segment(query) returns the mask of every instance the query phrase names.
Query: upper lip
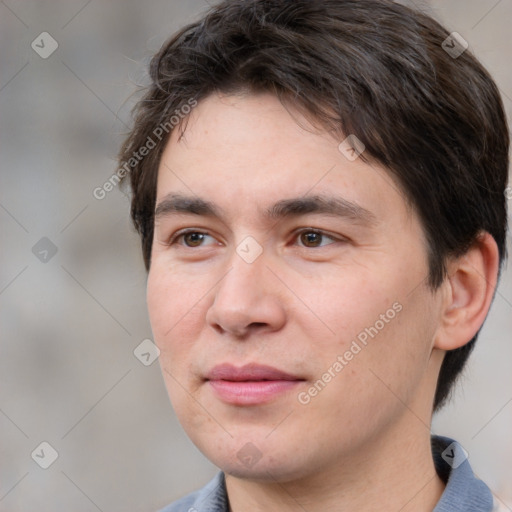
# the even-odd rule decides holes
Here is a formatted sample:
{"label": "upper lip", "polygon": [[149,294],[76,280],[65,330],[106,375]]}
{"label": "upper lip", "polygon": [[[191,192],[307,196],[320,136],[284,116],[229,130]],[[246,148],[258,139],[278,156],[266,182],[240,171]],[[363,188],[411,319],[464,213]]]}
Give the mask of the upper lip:
{"label": "upper lip", "polygon": [[299,377],[289,374],[283,371],[270,366],[255,364],[249,364],[239,367],[225,363],[216,366],[209,371],[206,376],[206,380],[247,381],[278,380],[304,380]]}

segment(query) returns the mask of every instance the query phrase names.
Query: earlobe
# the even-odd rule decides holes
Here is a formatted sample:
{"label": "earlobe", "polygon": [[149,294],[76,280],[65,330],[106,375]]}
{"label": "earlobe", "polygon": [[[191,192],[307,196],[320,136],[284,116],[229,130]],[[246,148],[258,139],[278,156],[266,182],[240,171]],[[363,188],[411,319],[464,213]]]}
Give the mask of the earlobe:
{"label": "earlobe", "polygon": [[499,254],[496,242],[489,233],[483,232],[467,252],[462,256],[448,263],[448,276],[442,286],[446,287],[445,299],[442,307],[440,323],[434,346],[443,350],[451,350],[461,347],[471,340],[481,327],[487,315],[496,288],[499,263]]}

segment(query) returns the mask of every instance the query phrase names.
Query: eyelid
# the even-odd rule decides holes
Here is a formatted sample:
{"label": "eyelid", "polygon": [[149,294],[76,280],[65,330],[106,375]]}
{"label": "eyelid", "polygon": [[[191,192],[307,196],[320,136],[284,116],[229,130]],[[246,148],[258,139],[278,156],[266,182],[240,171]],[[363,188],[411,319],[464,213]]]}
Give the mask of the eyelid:
{"label": "eyelid", "polygon": [[[202,229],[196,228],[186,228],[180,230],[176,232],[170,237],[166,243],[170,246],[176,244],[178,239],[183,236],[192,233],[197,233],[214,237],[207,231]],[[192,249],[194,247],[188,247],[185,245],[179,244],[186,248]]]}
{"label": "eyelid", "polygon": [[[345,237],[333,235],[322,229],[311,227],[304,227],[296,230],[292,234],[294,239],[299,237],[303,233],[317,233],[328,239],[332,240],[332,242],[323,246],[311,247],[300,245],[298,246],[305,249],[317,249],[322,248],[337,242],[348,241]],[[179,238],[191,233],[198,233],[216,238],[209,232],[199,228],[185,228],[178,231],[171,236],[166,243],[170,246],[176,244]],[[203,246],[201,245],[194,247],[189,247],[180,243],[180,246],[190,249],[201,247]]]}
{"label": "eyelid", "polygon": [[[323,229],[311,227],[307,227],[305,228],[300,228],[293,232],[293,237],[296,238],[301,234],[310,232],[319,234],[326,238],[332,239],[333,243],[346,241],[347,239],[345,237],[333,235]],[[330,243],[323,246],[313,247],[309,247],[301,245],[299,247],[307,249],[319,249],[333,244]]]}

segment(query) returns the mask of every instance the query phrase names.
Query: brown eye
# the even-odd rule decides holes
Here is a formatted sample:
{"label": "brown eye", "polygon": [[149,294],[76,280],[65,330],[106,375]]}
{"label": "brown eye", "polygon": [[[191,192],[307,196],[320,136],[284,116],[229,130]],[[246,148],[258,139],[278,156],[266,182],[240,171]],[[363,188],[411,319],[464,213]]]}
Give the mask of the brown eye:
{"label": "brown eye", "polygon": [[[207,233],[195,230],[185,230],[174,235],[171,239],[168,244],[170,246],[181,246],[187,248],[196,248],[207,245],[212,245],[212,242],[215,242],[214,237]],[[212,241],[208,244],[204,243],[207,238],[211,238]]]}
{"label": "brown eye", "polygon": [[[308,248],[313,248],[320,247],[328,245],[336,240],[329,236],[324,233],[318,231],[308,230],[303,230],[299,235],[300,241],[304,246]],[[326,244],[326,243],[322,244],[324,239],[331,240],[331,242]]]}
{"label": "brown eye", "polygon": [[191,233],[186,233],[182,235],[184,242],[185,240],[185,245],[189,247],[196,247],[200,246],[204,239],[205,234],[200,232],[189,232]]}
{"label": "brown eye", "polygon": [[311,248],[311,246],[316,247],[321,241],[322,235],[318,233],[314,232],[305,232],[300,235],[301,242],[306,246]]}

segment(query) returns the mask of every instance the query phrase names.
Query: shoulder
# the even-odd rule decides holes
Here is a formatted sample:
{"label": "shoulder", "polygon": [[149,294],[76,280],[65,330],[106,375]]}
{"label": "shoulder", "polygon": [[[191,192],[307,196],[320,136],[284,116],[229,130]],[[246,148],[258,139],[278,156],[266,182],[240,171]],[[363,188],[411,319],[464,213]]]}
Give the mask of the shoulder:
{"label": "shoulder", "polygon": [[199,490],[192,493],[170,504],[158,512],[227,512],[228,510],[224,474],[220,471],[209,483]]}

